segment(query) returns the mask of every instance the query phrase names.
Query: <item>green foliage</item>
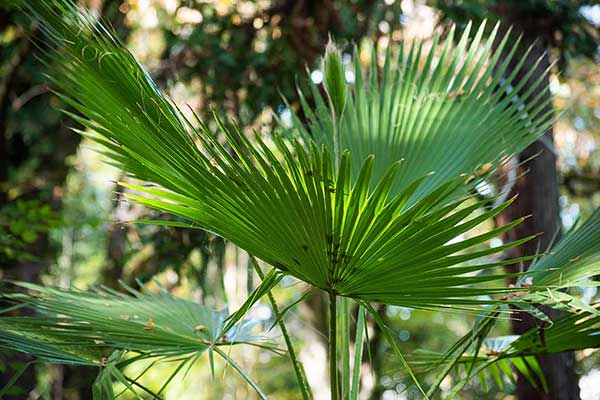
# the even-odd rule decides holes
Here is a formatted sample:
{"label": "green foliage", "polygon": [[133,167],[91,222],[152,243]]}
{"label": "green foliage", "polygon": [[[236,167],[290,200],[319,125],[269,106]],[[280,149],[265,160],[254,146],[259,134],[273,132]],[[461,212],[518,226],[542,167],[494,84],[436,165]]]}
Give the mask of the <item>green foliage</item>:
{"label": "green foliage", "polygon": [[[59,109],[63,105],[57,97],[50,92],[45,75],[46,69],[37,59],[43,55],[43,48],[38,48],[30,41],[39,34],[29,18],[18,10],[8,7],[7,11],[3,12],[0,30],[0,136],[2,143],[0,150],[0,192],[3,202],[20,198],[29,199],[35,198],[50,199],[55,186],[61,186],[66,168],[65,159],[74,152],[80,138],[71,134],[66,127],[70,122],[61,119],[61,113]],[[2,6],[9,6],[6,2],[2,2]]]}
{"label": "green foliage", "polygon": [[[422,351],[413,359],[430,370],[440,370],[436,381],[429,390],[430,395],[436,391],[443,378],[456,367],[469,363],[466,376],[462,378],[453,390],[457,393],[472,376],[482,372],[487,368],[500,388],[504,387],[498,378],[500,371],[511,371],[511,363],[535,385],[544,382],[535,358],[531,356],[600,346],[600,313],[597,305],[588,305],[579,298],[557,289],[571,288],[581,285],[597,286],[596,282],[586,281],[598,274],[597,256],[600,213],[598,209],[590,218],[564,236],[552,249],[532,263],[527,273],[520,278],[517,284],[519,292],[505,296],[506,304],[494,306],[479,316],[471,331],[459,340],[443,355]],[[510,303],[539,319],[540,326],[522,335],[490,340],[488,335],[500,316],[510,312],[506,305]],[[552,320],[539,308],[540,304],[567,312],[557,320]]]}
{"label": "green foliage", "polygon": [[[522,243],[526,238],[499,248],[461,255],[452,255],[485,241],[517,224],[519,220],[485,234],[449,245],[448,241],[474,227],[502,210],[509,202],[456,226],[484,203],[479,203],[457,211],[463,200],[447,203],[464,184],[458,168],[470,164],[474,167],[500,153],[509,139],[516,139],[515,152],[535,138],[547,123],[537,108],[529,109],[532,128],[515,111],[515,106],[499,99],[498,76],[485,86],[493,68],[488,65],[480,82],[467,77],[467,72],[479,72],[485,63],[481,59],[473,71],[465,67],[458,70],[452,89],[466,88],[465,102],[433,101],[439,97],[429,95],[435,87],[446,89],[451,73],[430,75],[430,70],[417,74],[416,54],[410,51],[410,76],[424,92],[411,93],[415,84],[409,82],[402,91],[406,104],[416,107],[410,99],[417,97],[417,104],[433,107],[456,124],[465,104],[473,113],[478,105],[486,116],[486,126],[502,130],[487,142],[488,155],[481,156],[474,144],[468,160],[449,154],[445,157],[433,159],[447,163],[437,178],[419,178],[418,172],[430,169],[414,161],[405,167],[397,163],[380,163],[375,180],[371,176],[376,162],[372,156],[358,160],[359,169],[347,150],[338,161],[331,158],[326,131],[314,137],[325,145],[321,150],[310,142],[288,144],[276,135],[275,146],[281,157],[275,155],[262,138],[256,137],[257,146],[238,132],[230,132],[216,119],[236,158],[220,142],[218,136],[199,121],[200,129],[195,129],[159,91],[130,53],[107,31],[97,27],[89,15],[72,12],[67,2],[61,7],[65,18],[58,18],[57,11],[42,3],[32,10],[45,24],[48,35],[58,45],[52,78],[66,102],[90,119],[72,116],[96,133],[90,137],[107,148],[105,154],[135,177],[164,187],[124,185],[153,197],[127,195],[133,201],[187,218],[205,229],[215,232],[279,269],[313,285],[344,296],[426,308],[449,305],[486,303],[478,296],[511,291],[502,285],[491,288],[463,286],[488,282],[503,283],[504,275],[475,276],[470,274],[504,264],[498,263],[451,268],[460,262],[476,259]],[[445,149],[452,148],[449,142],[433,140],[441,135],[455,141],[454,146],[465,142],[456,139],[458,132],[430,129],[418,136],[408,136],[401,142],[434,152],[438,143]],[[355,115],[352,104],[378,104],[377,85],[369,90],[358,83],[346,115]],[[383,79],[395,79],[381,88],[399,87],[400,68],[392,78],[389,62]],[[475,117],[468,116],[465,135],[481,128]],[[465,65],[469,65],[475,54],[473,48],[466,54]],[[376,135],[359,130],[368,141]],[[399,181],[403,191],[390,194]],[[491,96],[489,101],[475,101],[479,96]],[[454,56],[448,61],[457,68],[458,59]],[[342,141],[341,145],[362,154],[358,150]],[[411,113],[424,120],[428,113]],[[445,53],[448,58],[451,45],[447,43]],[[413,274],[418,265],[421,274]],[[203,146],[200,150],[192,137]]]}
{"label": "green foliage", "polygon": [[[357,176],[365,157],[375,155],[374,174],[376,183],[393,162],[404,160],[390,193],[396,194],[427,173],[434,173],[416,192],[413,201],[424,196],[446,181],[464,173],[471,175],[468,180],[474,185],[480,182],[502,161],[536,139],[553,121],[545,108],[547,101],[538,102],[542,93],[522,107],[505,94],[511,81],[516,90],[524,88],[534,70],[527,71],[520,82],[512,82],[524,67],[524,60],[518,61],[507,80],[502,78],[515,54],[519,40],[508,45],[510,36],[497,37],[498,25],[493,31],[487,41],[483,41],[485,22],[479,28],[470,43],[470,24],[454,46],[454,27],[442,44],[439,36],[434,37],[433,48],[439,46],[443,49],[439,57],[435,57],[435,51],[424,54],[423,43],[416,41],[406,48],[403,43],[395,57],[389,49],[380,75],[374,50],[371,56],[371,67],[363,74],[358,57],[354,57],[354,74],[356,82],[349,92],[346,109],[337,128],[340,149],[349,149],[353,156],[352,171]],[[308,129],[297,115],[293,119],[293,130],[308,142],[312,140],[334,149],[335,140],[331,117],[325,102],[316,87],[312,87],[311,93],[316,105],[314,111],[305,99],[302,103],[302,111],[308,120]],[[530,95],[543,84],[543,74],[525,89],[524,98]],[[500,58],[504,50],[509,56]],[[494,39],[498,41],[498,46],[493,48]]]}
{"label": "green foliage", "polygon": [[545,255],[527,269],[531,272],[531,277],[536,284],[561,288],[573,286],[577,283],[583,285],[587,284],[582,280],[590,278],[597,274],[600,263],[600,209],[597,209],[586,221],[579,226],[574,226],[570,232],[555,246]]}
{"label": "green foliage", "polygon": [[[478,343],[477,352],[464,354],[453,361],[454,370],[460,378],[458,383],[453,389],[453,393],[457,392],[474,376],[479,376],[481,384],[485,387],[488,380],[494,381],[501,390],[505,385],[503,377],[507,378],[514,383],[514,369],[520,372],[535,386],[546,386],[545,378],[535,357],[533,356],[600,347],[600,315],[597,311],[598,303],[593,308],[594,312],[583,311],[575,313],[567,314],[554,320],[550,326],[543,324],[520,335],[486,338]],[[415,364],[422,365],[429,368],[433,365],[443,365],[451,360],[436,353],[424,351],[419,351],[414,357]],[[460,371],[464,366],[464,373]]]}
{"label": "green foliage", "polygon": [[[3,299],[43,314],[35,317],[4,317],[0,319],[0,348],[26,352],[42,358],[48,362],[93,366],[101,369],[96,386],[101,389],[110,387],[110,379],[124,380],[122,369],[133,362],[150,359],[179,362],[178,372],[205,352],[215,350],[219,346],[254,343],[261,339],[249,332],[254,324],[246,321],[232,322],[225,311],[215,312],[199,304],[172,297],[165,289],[156,294],[146,290],[144,294],[126,287],[130,295],[120,293],[105,289],[88,292],[47,288],[32,284],[20,283],[29,293],[3,294]],[[130,382],[127,387],[133,388]]]}
{"label": "green foliage", "polygon": [[49,205],[43,204],[36,200],[18,200],[5,204],[0,210],[0,263],[21,260],[32,260],[36,258],[27,251],[27,246],[35,242],[38,238],[39,234],[48,232],[50,229],[58,227],[61,223],[59,215],[51,209]]}

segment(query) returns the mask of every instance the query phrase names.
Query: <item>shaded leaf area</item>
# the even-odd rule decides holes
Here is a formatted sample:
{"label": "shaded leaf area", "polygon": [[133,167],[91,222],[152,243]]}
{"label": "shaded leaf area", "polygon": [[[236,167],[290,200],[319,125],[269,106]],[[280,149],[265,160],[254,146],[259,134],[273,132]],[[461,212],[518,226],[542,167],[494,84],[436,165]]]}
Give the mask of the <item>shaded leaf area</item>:
{"label": "shaded leaf area", "polygon": [[[549,101],[534,93],[547,93],[543,85],[547,70],[528,86],[534,69],[525,72],[524,57],[513,70],[508,71],[509,64],[516,54],[520,39],[508,34],[501,37],[496,26],[488,38],[483,40],[486,23],[482,23],[470,42],[470,24],[454,46],[455,28],[451,29],[443,42],[437,34],[430,50],[425,50],[423,42],[416,40],[410,44],[400,43],[397,56],[388,48],[380,74],[377,54],[374,47],[371,56],[371,66],[363,73],[359,54],[355,54],[352,68],[349,63],[348,71],[356,80],[349,90],[343,114],[336,129],[326,100],[316,85],[312,85],[310,93],[300,93],[301,109],[308,120],[307,127],[295,113],[292,118],[291,134],[299,135],[305,140],[325,144],[330,148],[349,149],[354,156],[353,173],[358,174],[363,159],[372,153],[377,157],[374,172],[376,182],[393,162],[403,159],[405,163],[393,185],[392,194],[400,192],[416,179],[429,172],[435,172],[415,194],[414,201],[421,198],[445,181],[463,173],[469,174],[473,185],[479,182],[502,161],[523,149],[543,133],[555,120],[546,108]],[[531,101],[521,105],[511,93],[523,90],[523,98],[533,95]],[[313,99],[315,107],[309,105],[308,99]],[[515,82],[521,71],[524,76]]]}
{"label": "shaded leaf area", "polygon": [[[95,366],[100,368],[96,386],[112,392],[111,379],[116,379],[133,390],[131,380],[123,375],[123,368],[134,362],[149,359],[180,363],[175,374],[198,359],[205,352],[217,351],[218,355],[227,356],[216,346],[228,346],[236,344],[250,344],[276,350],[249,331],[256,325],[239,317],[231,318],[226,311],[216,312],[200,304],[174,297],[165,290],[155,293],[146,290],[142,293],[129,288],[130,295],[106,289],[98,289],[93,292],[49,288],[27,283],[19,283],[28,293],[3,294],[3,300],[16,303],[16,307],[26,307],[37,312],[39,316],[27,317],[0,317],[0,348],[28,353],[52,363]],[[226,361],[232,365],[233,361],[226,356]]]}
{"label": "shaded leaf area", "polygon": [[36,260],[35,256],[27,251],[27,247],[33,243],[43,234],[62,223],[61,217],[47,205],[42,205],[38,200],[19,200],[0,206],[0,263],[7,264],[16,260],[25,260],[27,261]]}

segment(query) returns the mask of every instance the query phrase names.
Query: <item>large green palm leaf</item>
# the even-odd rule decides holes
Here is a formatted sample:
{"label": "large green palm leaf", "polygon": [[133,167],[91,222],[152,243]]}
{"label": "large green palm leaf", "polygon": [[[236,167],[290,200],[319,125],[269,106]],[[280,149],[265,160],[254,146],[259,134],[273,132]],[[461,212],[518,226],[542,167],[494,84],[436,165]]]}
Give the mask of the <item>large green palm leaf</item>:
{"label": "large green palm leaf", "polygon": [[[459,174],[492,159],[490,154],[517,151],[535,139],[547,122],[528,106],[533,122],[522,121],[520,111],[501,98],[500,78],[480,59],[477,71],[446,66],[446,61],[436,71],[425,68],[423,73],[416,61],[418,54],[410,52],[410,69],[398,69],[394,79],[410,82],[399,99],[386,93],[388,87],[401,87],[397,84],[382,84],[381,94],[374,83],[369,90],[356,87],[356,99],[349,98],[343,115],[352,115],[352,103],[373,103],[373,98],[389,98],[381,104],[403,104],[410,98],[424,102],[405,116],[418,119],[401,136],[425,152],[429,149],[435,154],[441,142],[448,151],[443,157],[435,157],[437,168],[391,161],[390,156],[368,146],[366,152],[349,145],[350,151],[341,151],[324,141],[320,146],[311,141],[287,141],[275,135],[272,146],[259,137],[252,142],[237,130],[227,130],[217,118],[220,132],[214,132],[198,121],[199,129],[183,117],[182,113],[164,97],[130,52],[101,24],[69,2],[25,2],[30,12],[41,22],[55,49],[52,54],[52,79],[63,99],[83,116],[72,115],[94,133],[86,134],[105,147],[105,155],[132,175],[149,185],[126,185],[143,193],[128,196],[137,202],[187,218],[202,229],[212,230],[276,268],[334,294],[370,301],[425,308],[490,303],[490,298],[481,296],[514,290],[505,287],[503,274],[476,274],[510,262],[473,262],[483,257],[513,247],[530,237],[493,249],[476,247],[520,222],[520,220],[468,239],[450,242],[509,206],[510,201],[483,213],[475,214],[485,203],[455,197],[470,179]],[[498,135],[481,145],[473,132],[487,132],[487,126],[498,130]],[[465,87],[465,98],[448,100],[447,90]],[[379,141],[381,130],[361,131],[365,141]],[[442,119],[449,130],[434,130],[443,115],[452,114],[455,119]],[[371,112],[383,118],[387,115],[381,108]],[[339,128],[342,133],[351,122],[342,122]],[[450,66],[459,63],[455,56],[449,58]],[[383,79],[393,79],[388,67]],[[473,60],[469,54],[464,61],[466,66]],[[443,47],[447,58],[452,46]],[[452,85],[449,72],[456,68]],[[432,169],[439,178],[426,175]],[[326,116],[316,119],[326,125]],[[474,148],[491,148],[481,153]]]}

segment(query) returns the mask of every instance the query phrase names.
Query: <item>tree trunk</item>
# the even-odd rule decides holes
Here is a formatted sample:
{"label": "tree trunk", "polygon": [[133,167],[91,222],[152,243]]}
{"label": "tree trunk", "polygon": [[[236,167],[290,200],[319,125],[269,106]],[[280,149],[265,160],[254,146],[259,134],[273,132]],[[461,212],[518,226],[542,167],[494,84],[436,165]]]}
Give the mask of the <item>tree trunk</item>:
{"label": "tree trunk", "polygon": [[[518,194],[516,201],[497,218],[498,225],[502,225],[525,215],[532,216],[504,235],[503,241],[507,242],[533,234],[541,234],[539,237],[509,251],[507,257],[521,257],[546,251],[552,243],[560,239],[559,183],[556,164],[556,156],[553,145],[553,131],[551,127],[540,139],[531,145],[518,156],[519,164],[524,163],[518,168],[516,181],[511,190],[511,195]],[[516,392],[519,400],[579,400],[578,380],[575,371],[575,357],[573,351],[560,354],[541,356],[538,360],[548,383],[548,394],[534,387],[519,373]],[[533,69],[536,61],[541,56],[541,61],[528,83],[533,84],[550,65],[549,57],[543,44],[536,42],[526,59],[523,74]],[[518,313],[512,323],[513,333],[519,334],[539,325],[539,321],[524,313]],[[547,90],[543,99],[547,99],[550,94],[547,89],[548,83],[547,78],[538,90]],[[510,272],[517,272],[522,266],[512,265],[507,268]],[[557,316],[557,312],[545,310],[552,319]],[[521,61],[522,57],[516,57],[515,63]],[[519,29],[518,21],[511,21]],[[540,91],[536,91],[531,97],[536,96]],[[532,99],[522,99],[527,101]]]}
{"label": "tree trunk", "polygon": [[[540,154],[520,167],[518,173],[526,173],[517,180],[513,189],[514,194],[519,194],[514,204],[498,217],[498,223],[502,225],[524,215],[533,215],[514,229],[505,234],[503,240],[506,242],[535,233],[542,233],[538,238],[510,251],[509,257],[520,257],[547,250],[554,236],[557,241],[560,235],[558,197],[558,186],[555,163],[555,155],[543,144],[539,140],[519,155],[519,162]],[[548,384],[548,393],[544,393],[531,385],[525,377],[519,374],[517,385],[517,397],[522,400],[579,400],[578,380],[575,371],[575,357],[573,351],[557,354],[537,357]],[[538,320],[525,313],[518,313],[512,323],[512,329],[515,334],[520,334],[540,324]],[[545,143],[552,143],[551,131],[544,136]],[[517,272],[521,265],[512,265],[507,268],[512,272]],[[557,317],[558,313],[545,309],[551,318]]]}

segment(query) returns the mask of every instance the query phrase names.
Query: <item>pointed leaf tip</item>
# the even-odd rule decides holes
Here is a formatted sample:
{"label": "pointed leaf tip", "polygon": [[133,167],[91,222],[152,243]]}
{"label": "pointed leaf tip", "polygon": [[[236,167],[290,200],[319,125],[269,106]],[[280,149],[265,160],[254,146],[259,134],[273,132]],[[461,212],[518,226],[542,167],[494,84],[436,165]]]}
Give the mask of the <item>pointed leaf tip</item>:
{"label": "pointed leaf tip", "polygon": [[344,68],[340,52],[331,37],[327,45],[322,67],[324,75],[324,83],[325,89],[337,118],[341,116],[346,103],[347,89]]}

